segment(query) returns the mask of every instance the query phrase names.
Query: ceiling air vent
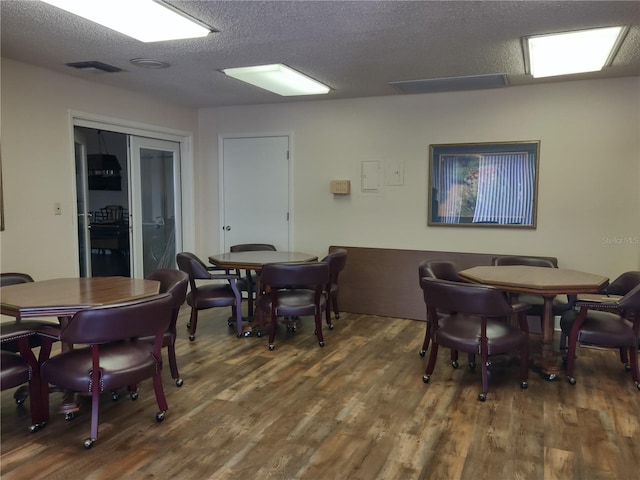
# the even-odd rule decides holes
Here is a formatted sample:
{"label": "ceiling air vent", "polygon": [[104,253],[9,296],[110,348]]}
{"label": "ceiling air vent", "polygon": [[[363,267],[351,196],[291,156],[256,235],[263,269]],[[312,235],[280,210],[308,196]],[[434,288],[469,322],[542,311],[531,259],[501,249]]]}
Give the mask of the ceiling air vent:
{"label": "ceiling air vent", "polygon": [[113,73],[122,71],[122,69],[102,62],[96,61],[86,61],[82,62],[67,63],[66,65],[81,70],[89,72],[104,72]]}
{"label": "ceiling air vent", "polygon": [[405,81],[389,82],[390,85],[397,89],[400,93],[409,94],[417,94],[486,89],[499,88],[508,86],[507,78],[506,74],[489,74],[485,75],[467,76]]}

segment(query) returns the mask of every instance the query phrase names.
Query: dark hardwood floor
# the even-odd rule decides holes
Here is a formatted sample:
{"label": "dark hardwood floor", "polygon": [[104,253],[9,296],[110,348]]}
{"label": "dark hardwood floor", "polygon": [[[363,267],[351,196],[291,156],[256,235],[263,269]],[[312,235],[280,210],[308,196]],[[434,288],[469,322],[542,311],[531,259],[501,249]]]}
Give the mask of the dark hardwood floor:
{"label": "dark hardwood floor", "polygon": [[90,417],[87,400],[74,421],[67,422],[55,411],[62,394],[52,394],[51,419],[45,429],[30,435],[28,409],[15,406],[12,389],[1,394],[1,479],[303,479],[512,479],[635,480],[640,470],[640,395],[614,352],[580,348],[575,374],[578,382],[573,387],[564,380],[548,382],[532,372],[528,391],[519,389],[517,366],[498,361],[493,364],[488,399],[484,404],[475,400],[480,388],[479,372],[450,368],[447,350],[442,350],[430,385],[421,382],[426,360],[418,355],[425,327],[421,322],[344,313],[333,331],[325,330],[325,348],[318,348],[311,320],[304,318],[293,337],[280,327],[274,352],[267,349],[267,337],[236,338],[226,322],[228,309],[202,310],[195,342],[188,342],[186,328],[188,309],[182,309],[179,327],[178,358],[184,385],[177,389],[166,367],[163,372],[165,389],[170,408],[163,423],[155,422],[156,405],[150,380],[141,384],[139,400],[132,402],[125,394],[115,403],[107,393],[101,401],[99,438],[92,450],[84,450],[82,440],[88,436]]}

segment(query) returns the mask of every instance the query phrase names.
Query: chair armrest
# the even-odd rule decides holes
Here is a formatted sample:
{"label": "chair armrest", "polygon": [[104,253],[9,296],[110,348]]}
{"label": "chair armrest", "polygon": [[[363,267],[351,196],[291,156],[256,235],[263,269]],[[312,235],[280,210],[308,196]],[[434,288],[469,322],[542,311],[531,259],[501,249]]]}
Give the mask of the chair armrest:
{"label": "chair armrest", "polygon": [[525,311],[531,308],[531,305],[522,302],[518,302],[511,305],[512,309],[513,309],[513,313],[518,313],[522,311]]}

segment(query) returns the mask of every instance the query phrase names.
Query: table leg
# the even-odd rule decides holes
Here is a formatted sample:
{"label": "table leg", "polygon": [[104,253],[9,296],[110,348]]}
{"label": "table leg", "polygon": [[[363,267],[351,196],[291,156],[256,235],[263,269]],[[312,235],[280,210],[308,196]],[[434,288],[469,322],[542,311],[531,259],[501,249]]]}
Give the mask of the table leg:
{"label": "table leg", "polygon": [[547,380],[553,380],[562,372],[562,368],[554,351],[553,346],[554,322],[553,307],[553,301],[555,295],[550,296],[546,295],[544,297],[544,305],[542,327],[542,373],[546,376]]}

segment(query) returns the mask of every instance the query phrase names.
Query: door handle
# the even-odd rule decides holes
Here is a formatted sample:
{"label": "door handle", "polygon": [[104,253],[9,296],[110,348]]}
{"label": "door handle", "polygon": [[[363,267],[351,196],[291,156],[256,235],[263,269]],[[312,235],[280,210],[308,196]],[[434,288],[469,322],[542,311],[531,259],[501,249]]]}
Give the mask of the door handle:
{"label": "door handle", "polygon": [[228,225],[222,228],[226,231],[230,231],[231,229],[232,228]]}

